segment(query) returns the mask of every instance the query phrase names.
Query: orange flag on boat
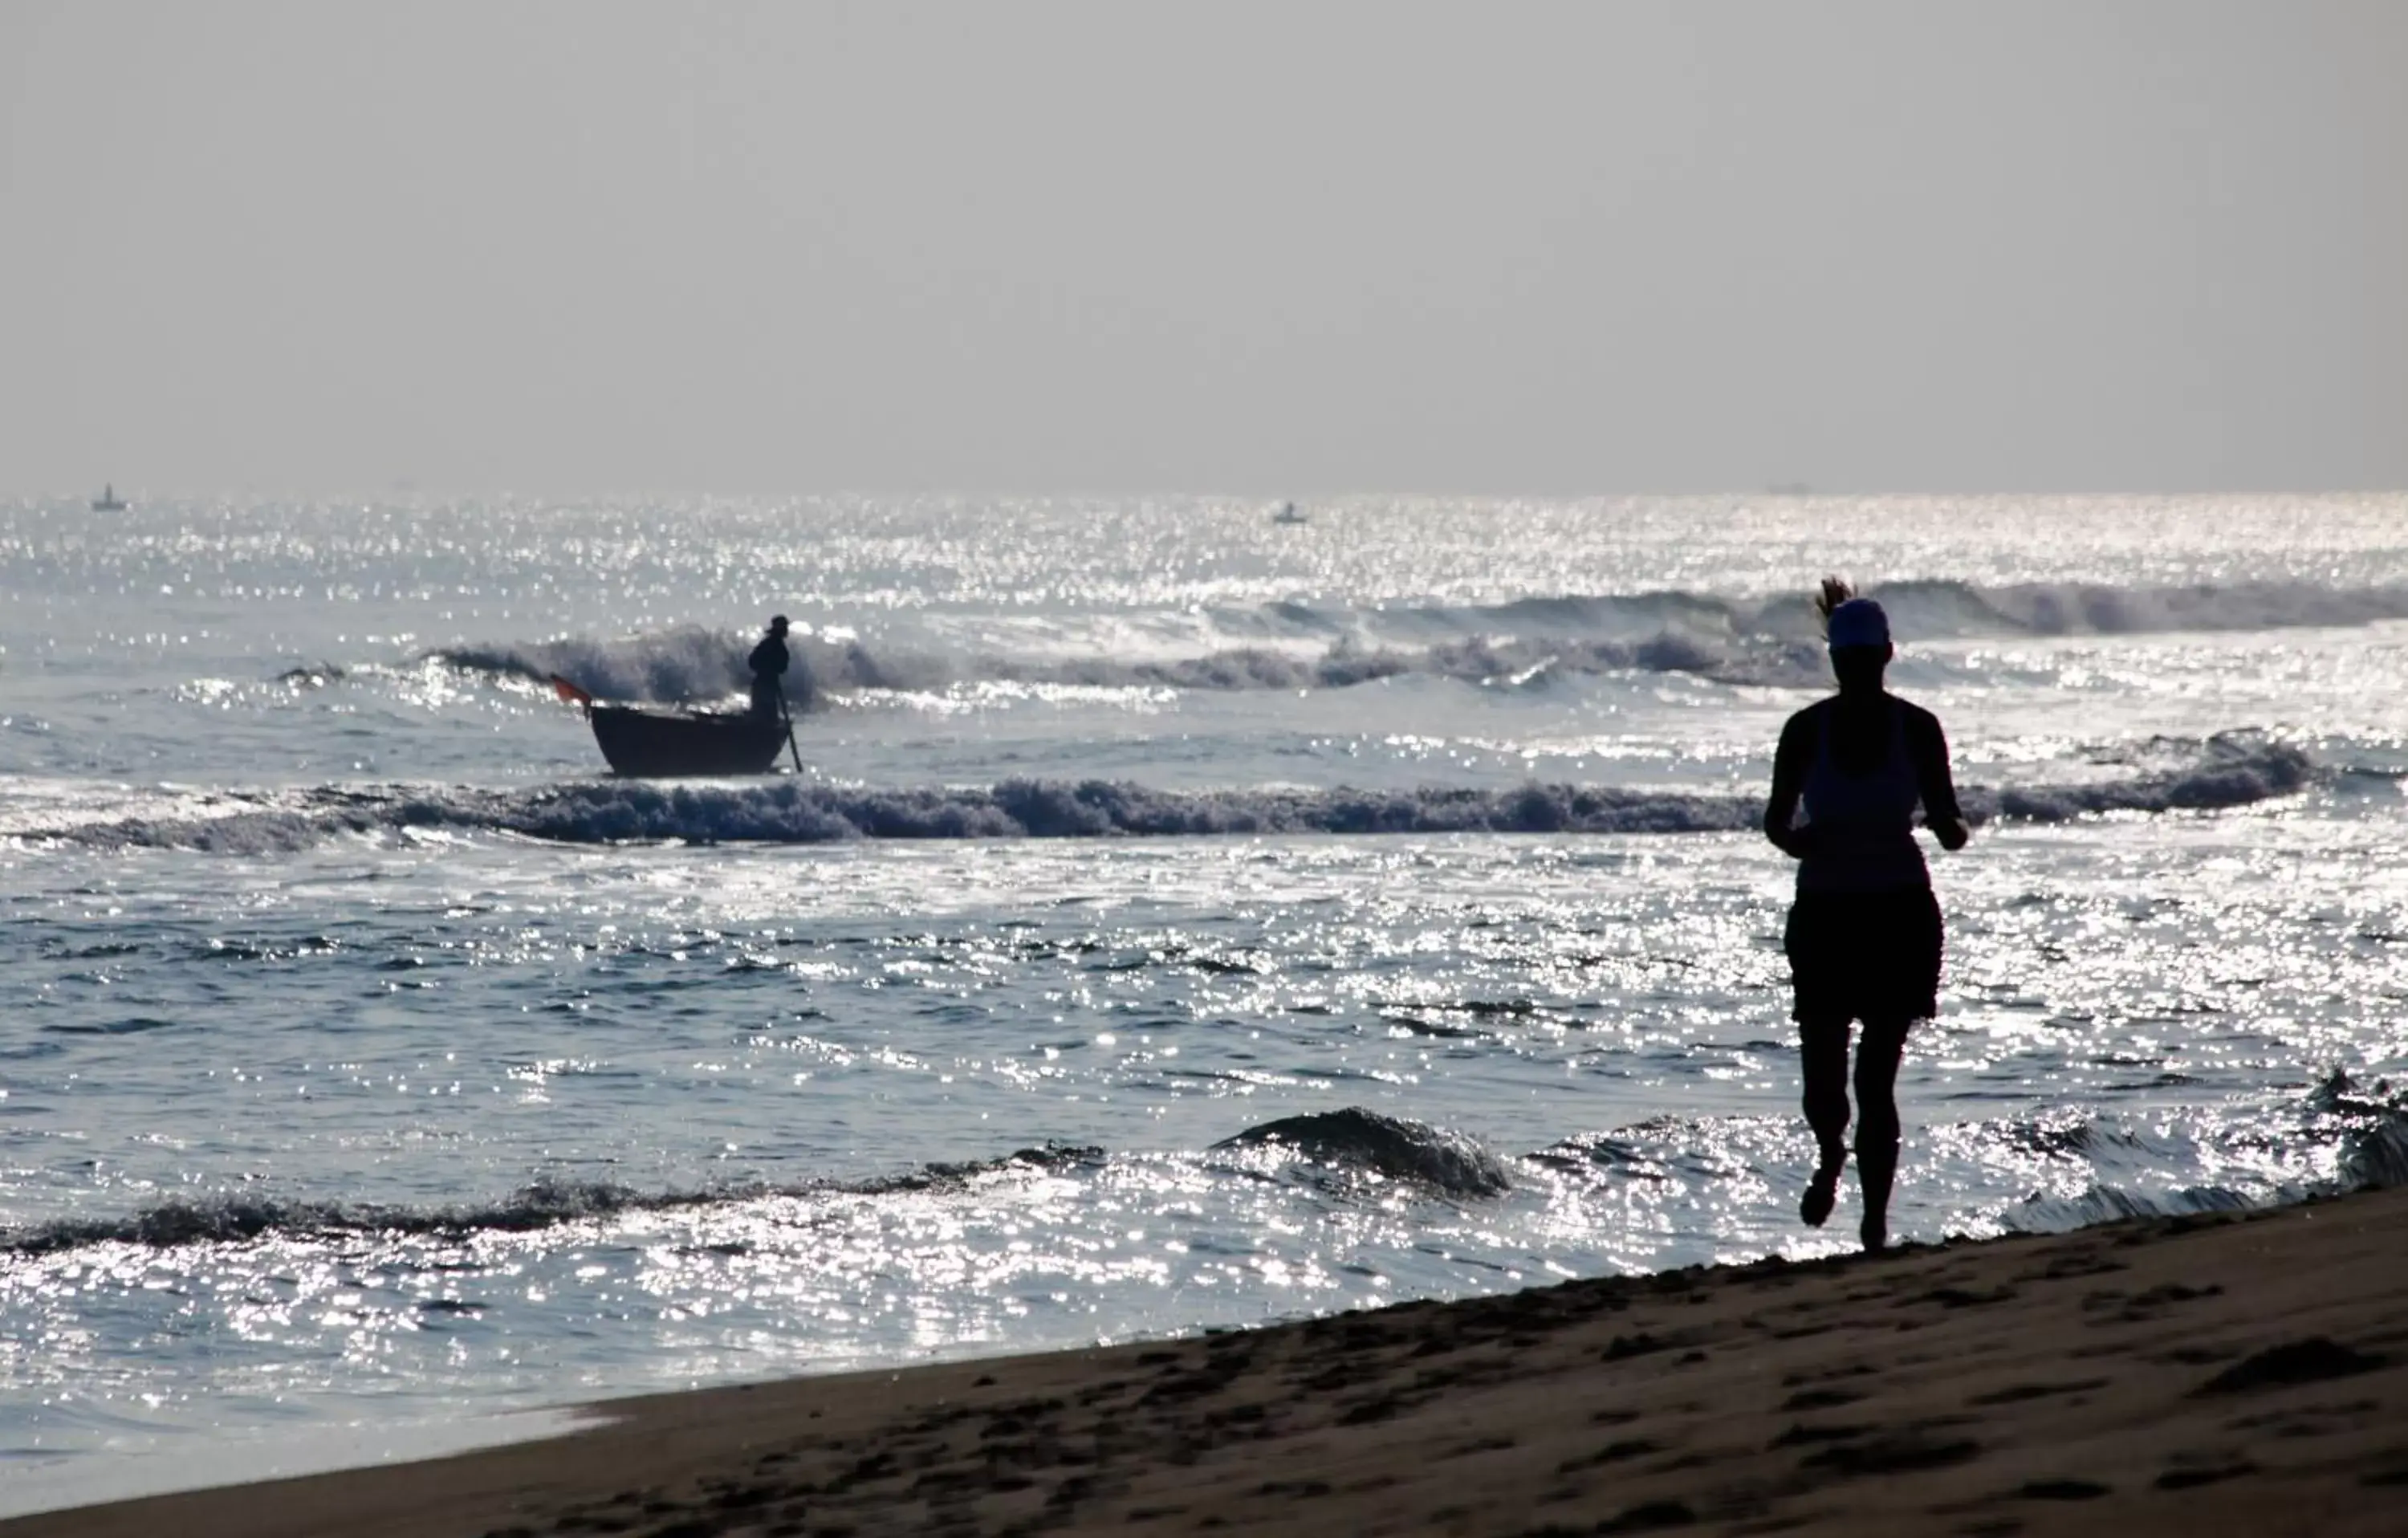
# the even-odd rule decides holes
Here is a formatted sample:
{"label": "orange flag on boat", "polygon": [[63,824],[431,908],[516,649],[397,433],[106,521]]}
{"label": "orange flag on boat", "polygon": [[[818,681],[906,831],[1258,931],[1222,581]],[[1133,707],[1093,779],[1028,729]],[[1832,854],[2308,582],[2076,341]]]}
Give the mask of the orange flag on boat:
{"label": "orange flag on boat", "polygon": [[550,680],[558,697],[563,702],[580,705],[589,708],[594,704],[594,697],[588,692],[557,674],[551,674]]}

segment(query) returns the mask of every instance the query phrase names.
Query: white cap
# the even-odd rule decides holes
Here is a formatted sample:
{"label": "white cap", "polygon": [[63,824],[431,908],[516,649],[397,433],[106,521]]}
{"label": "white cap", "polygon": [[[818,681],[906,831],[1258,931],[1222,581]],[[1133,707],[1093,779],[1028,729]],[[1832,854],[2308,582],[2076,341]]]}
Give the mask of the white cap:
{"label": "white cap", "polygon": [[1828,644],[1831,650],[1857,647],[1876,647],[1889,644],[1891,638],[1885,612],[1878,603],[1870,599],[1858,597],[1847,600],[1832,610],[1828,617]]}

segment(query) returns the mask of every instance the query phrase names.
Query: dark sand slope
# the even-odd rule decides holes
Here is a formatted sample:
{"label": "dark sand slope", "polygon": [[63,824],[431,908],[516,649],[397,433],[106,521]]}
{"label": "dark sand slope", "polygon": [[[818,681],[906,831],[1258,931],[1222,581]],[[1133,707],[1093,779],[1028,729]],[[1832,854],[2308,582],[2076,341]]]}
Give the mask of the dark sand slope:
{"label": "dark sand slope", "polygon": [[634,1400],[610,1406],[624,1419],[576,1436],[431,1462],[125,1503],[0,1524],[9,1538],[59,1535],[641,1533],[708,1534],[1276,1531],[1321,1534],[1846,1531],[1853,1534],[2408,1534],[2408,1189],[2237,1217],[2160,1220],[1861,1259],[1690,1272],[1388,1311],[1197,1340]]}

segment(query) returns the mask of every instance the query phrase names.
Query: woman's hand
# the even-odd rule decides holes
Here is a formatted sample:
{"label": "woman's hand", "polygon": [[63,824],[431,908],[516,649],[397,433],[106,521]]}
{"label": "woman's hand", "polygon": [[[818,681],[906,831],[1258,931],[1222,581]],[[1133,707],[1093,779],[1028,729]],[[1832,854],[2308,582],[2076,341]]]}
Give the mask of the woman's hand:
{"label": "woman's hand", "polygon": [[1962,849],[1970,840],[1970,827],[1961,818],[1948,817],[1931,821],[1928,825],[1937,837],[1943,850],[1953,852]]}
{"label": "woman's hand", "polygon": [[1792,857],[1802,861],[1810,856],[1817,843],[1816,830],[1811,824],[1784,828],[1776,833],[1768,829],[1768,835],[1776,845]]}

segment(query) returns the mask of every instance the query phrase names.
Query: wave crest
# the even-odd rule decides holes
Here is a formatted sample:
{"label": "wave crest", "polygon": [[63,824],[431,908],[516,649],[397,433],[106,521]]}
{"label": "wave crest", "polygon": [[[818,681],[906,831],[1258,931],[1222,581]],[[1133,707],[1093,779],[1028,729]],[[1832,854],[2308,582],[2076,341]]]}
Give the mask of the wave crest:
{"label": "wave crest", "polygon": [[[1140,660],[1096,657],[1036,660],[993,654],[954,656],[801,637],[790,637],[789,691],[799,710],[823,709],[832,696],[870,692],[935,692],[964,683],[994,683],[1102,688],[1167,688],[1202,692],[1345,688],[1401,676],[1431,676],[1478,683],[1522,679],[1536,673],[1686,672],[1763,683],[1787,654],[1742,659],[1707,639],[1667,632],[1638,640],[1471,637],[1416,647],[1372,644],[1346,636],[1314,654],[1259,644],[1226,648],[1194,656]],[[650,703],[711,702],[740,695],[750,687],[749,641],[741,638],[688,626],[610,640],[584,638],[443,648],[424,654],[419,661],[490,678],[541,683],[557,673],[604,699]]]}
{"label": "wave crest", "polygon": [[[817,708],[832,695],[873,691],[925,692],[981,683],[1222,691],[1342,688],[1410,674],[1487,683],[1541,674],[1689,673],[1734,683],[1811,684],[1824,677],[1815,616],[1805,596],[1752,599],[1675,590],[1628,595],[1533,597],[1489,604],[1365,608],[1289,600],[1211,613],[1208,633],[1228,643],[1192,654],[1134,659],[1106,653],[1062,658],[1018,657],[993,648],[951,653],[793,633],[790,688],[803,710]],[[2408,617],[2408,587],[2335,588],[2294,582],[2134,587],[2074,582],[1985,584],[1935,578],[1871,586],[1903,640],[2114,635],[2358,625]],[[657,703],[723,699],[748,688],[750,637],[694,625],[615,639],[585,638],[458,645],[429,652],[419,660],[482,676],[540,683],[558,672],[604,698]],[[309,683],[344,676],[330,668],[309,674]]]}
{"label": "wave crest", "polygon": [[[1418,834],[1664,834],[1749,831],[1759,824],[1759,796],[1563,783],[1389,790],[1275,786],[1174,792],[1125,782],[1016,779],[987,787],[847,787],[782,779],[746,783],[600,780],[517,791],[431,786],[326,787],[285,794],[247,793],[200,798],[177,816],[12,826],[9,839],[104,848],[164,847],[251,855],[290,853],[340,834],[500,833],[568,843],[651,841],[809,843],[884,840]],[[2297,747],[2235,732],[2195,745],[2195,762],[2116,779],[2051,787],[1966,787],[1960,796],[1971,821],[2063,822],[2096,813],[2229,809],[2300,791],[2318,778],[2316,764]]]}
{"label": "wave crest", "polygon": [[1254,1127],[1211,1145],[1212,1151],[1258,1155],[1283,1163],[1296,1158],[1344,1174],[1366,1174],[1419,1185],[1454,1197],[1499,1196],[1512,1187],[1512,1177],[1505,1162],[1468,1135],[1354,1106],[1336,1111],[1285,1117]]}
{"label": "wave crest", "polygon": [[2188,765],[2112,780],[2058,786],[1970,788],[1959,798],[1971,820],[2000,818],[2053,824],[2096,813],[2228,810],[2299,792],[2316,778],[2315,763],[2302,750],[2247,732],[2219,734],[2198,746],[2199,759]]}
{"label": "wave crest", "polygon": [[313,1239],[365,1234],[464,1240],[480,1233],[523,1232],[636,1213],[676,1210],[739,1200],[961,1189],[987,1180],[1049,1172],[1101,1161],[1100,1148],[1050,1143],[985,1160],[930,1164],[896,1175],[867,1180],[648,1193],[603,1183],[539,1181],[502,1200],[482,1205],[427,1207],[243,1198],[166,1202],[117,1218],[64,1219],[15,1230],[0,1230],[0,1255],[40,1256],[109,1243],[162,1249],[199,1243],[242,1243],[265,1238]]}

